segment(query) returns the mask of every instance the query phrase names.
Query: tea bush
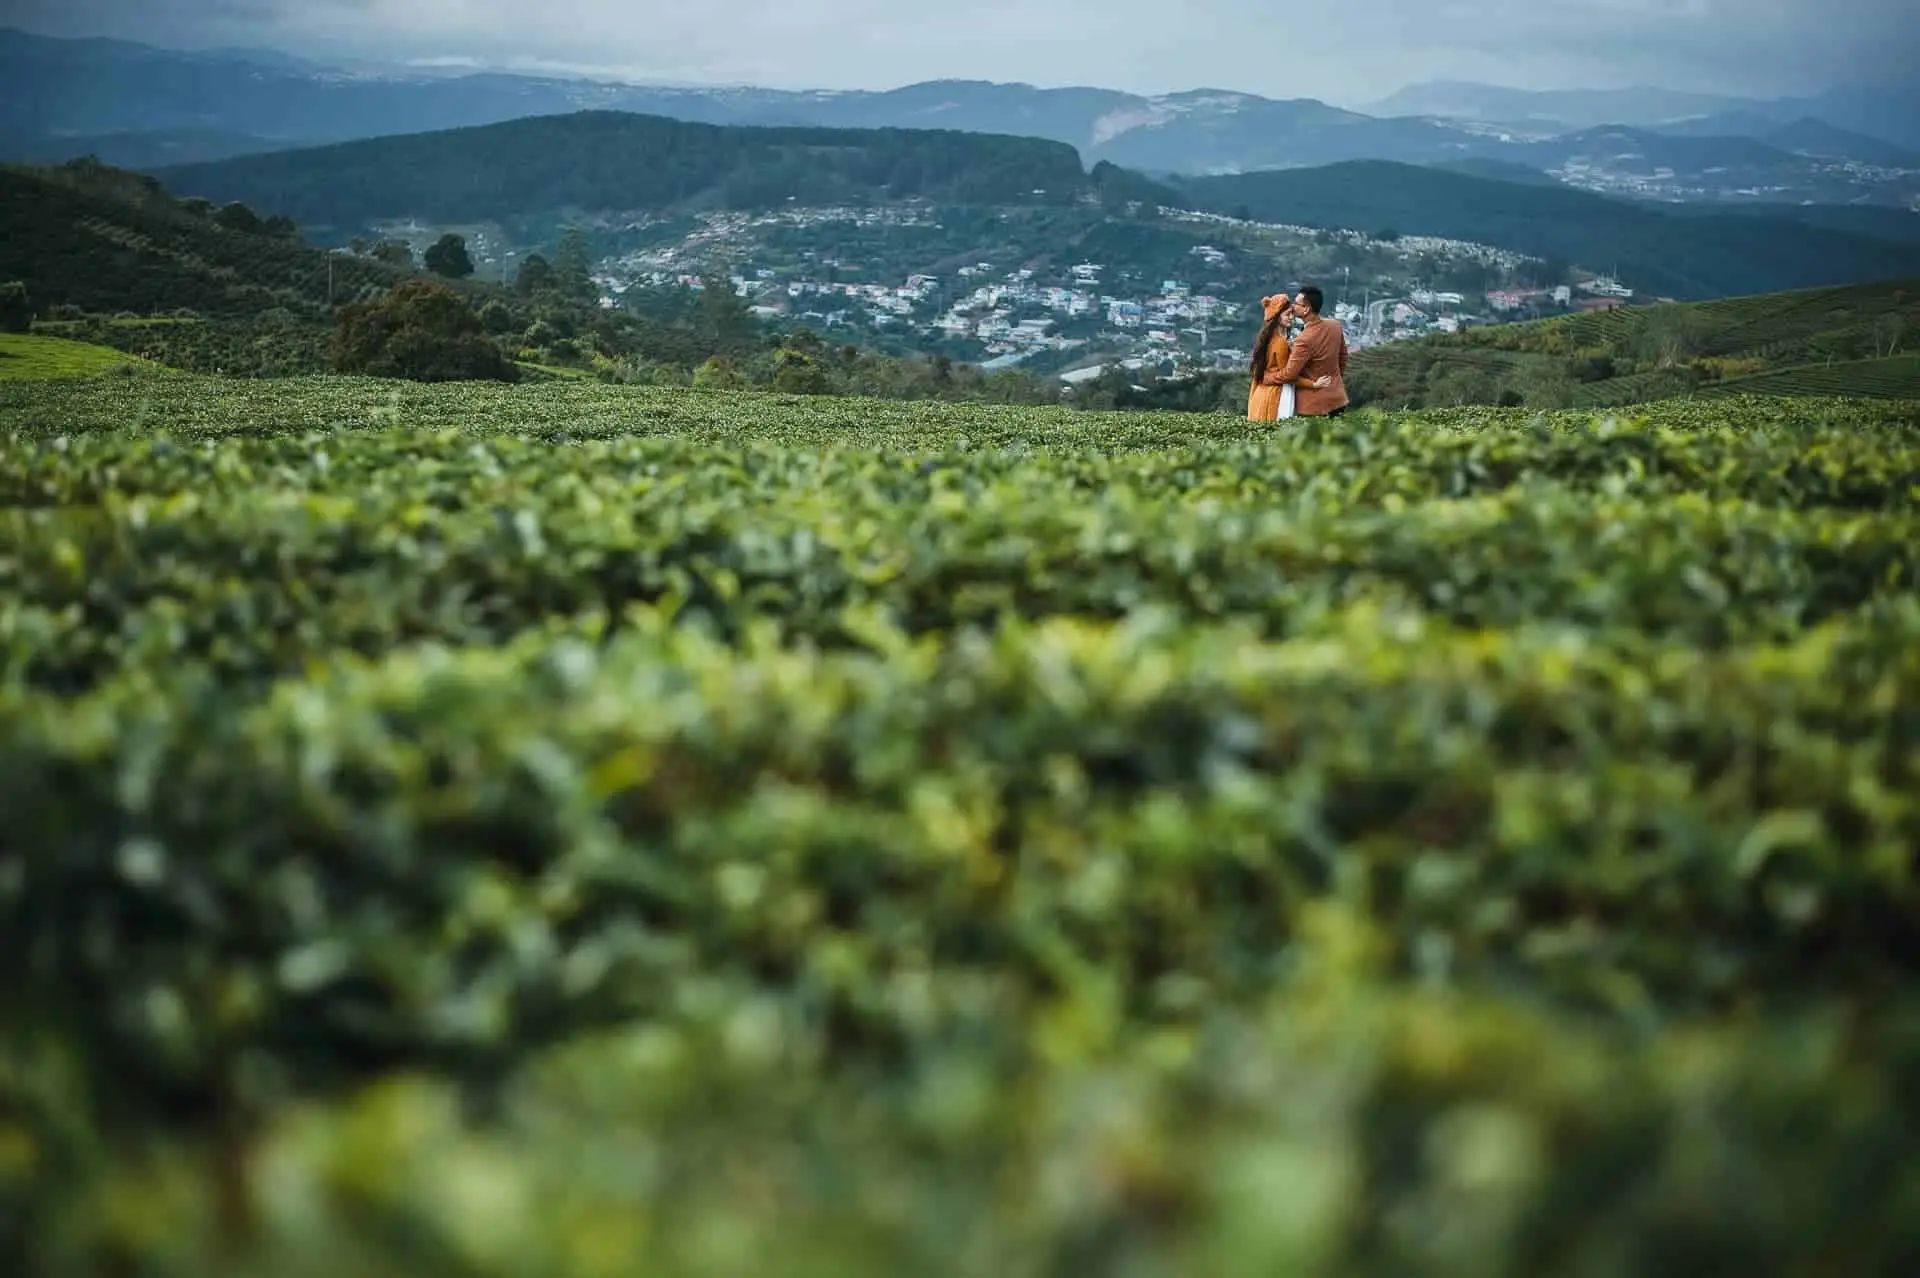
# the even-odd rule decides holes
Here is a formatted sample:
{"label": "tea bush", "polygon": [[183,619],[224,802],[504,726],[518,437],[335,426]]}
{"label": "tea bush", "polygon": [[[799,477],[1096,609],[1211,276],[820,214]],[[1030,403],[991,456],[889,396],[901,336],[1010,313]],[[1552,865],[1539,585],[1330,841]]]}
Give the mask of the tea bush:
{"label": "tea bush", "polygon": [[21,1274],[1030,1274],[1900,1274],[1920,1267],[1920,883],[1920,426],[1910,405],[1738,400],[1665,406],[1633,420],[1466,410],[1254,429],[1241,421],[569,385],[395,387],[345,379],[248,386],[176,378],[0,387],[0,1009],[0,1241]]}

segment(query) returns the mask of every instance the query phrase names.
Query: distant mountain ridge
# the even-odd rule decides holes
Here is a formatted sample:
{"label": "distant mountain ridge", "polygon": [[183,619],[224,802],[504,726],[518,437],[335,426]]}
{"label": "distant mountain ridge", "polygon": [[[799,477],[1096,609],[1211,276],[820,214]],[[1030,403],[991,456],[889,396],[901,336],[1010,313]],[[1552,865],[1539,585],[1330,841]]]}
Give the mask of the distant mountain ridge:
{"label": "distant mountain ridge", "polygon": [[1920,152],[1920,87],[1913,83],[1853,86],[1808,97],[1761,99],[1679,92],[1645,87],[1616,90],[1524,90],[1458,81],[1438,81],[1409,86],[1365,108],[1370,114],[1421,117],[1542,127],[1558,133],[1614,125],[1660,130],[1762,137],[1806,119],[1907,152]]}
{"label": "distant mountain ridge", "polygon": [[1870,163],[1902,168],[1920,168],[1920,147],[1903,147],[1832,125],[1812,117],[1803,117],[1757,137],[1775,147],[1795,153],[1855,159]]}
{"label": "distant mountain ridge", "polygon": [[1749,110],[1774,119],[1763,104],[1740,98],[1664,90],[1644,87],[1618,90],[1524,90],[1469,82],[1440,80],[1411,85],[1367,106],[1368,113],[1380,115],[1407,115],[1513,124],[1534,123],[1569,131],[1609,124],[1637,127],[1656,127],[1672,121]]}
{"label": "distant mountain ridge", "polygon": [[[1620,274],[1638,289],[1689,300],[1920,274],[1919,216],[1888,208],[1780,205],[1738,215],[1608,198],[1553,182],[1530,169],[1503,163],[1463,161],[1444,169],[1370,160],[1246,174],[1154,180],[1103,161],[1086,171],[1073,147],[1042,139],[952,131],[719,126],[595,110],[443,132],[367,140],[160,170],[171,191],[291,216],[311,233],[339,240],[392,218],[458,225],[561,213],[697,212],[924,200],[947,204],[1167,203],[1258,220],[1367,232],[1388,230],[1467,241]],[[1701,143],[1627,130],[1597,130],[1583,147],[1668,147],[1677,155]]]}
{"label": "distant mountain ridge", "polygon": [[[586,110],[622,111],[706,124],[843,128],[930,128],[1042,138],[1072,146],[1090,163],[1103,161],[1152,174],[1211,174],[1316,166],[1361,158],[1433,165],[1478,158],[1552,169],[1559,135],[1605,126],[1693,132],[1673,121],[1741,111],[1784,130],[1810,110],[1672,93],[1546,95],[1546,103],[1605,103],[1618,118],[1588,118],[1594,111],[1554,107],[1571,122],[1505,134],[1465,85],[1445,100],[1398,95],[1371,115],[1310,100],[1277,100],[1235,91],[1206,88],[1151,97],[1092,87],[1050,89],[970,80],[931,81],[886,91],[801,91],[632,85],[484,72],[371,74],[316,67],[295,58],[235,51],[182,53],[118,41],[70,41],[0,30],[0,77],[11,89],[0,101],[0,158],[51,160],[93,149],[104,161],[148,167],[156,162],[134,135],[161,131],[200,141],[174,162],[220,159],[228,154],[463,128]],[[1833,180],[1796,150],[1819,156],[1848,145],[1885,157],[1899,142],[1860,132],[1855,103],[1818,146],[1761,137],[1774,151],[1745,161],[1764,169],[1760,183],[1781,199],[1904,204],[1908,192]],[[1725,167],[1716,150],[1739,154],[1757,126],[1747,122],[1722,142],[1698,149],[1706,172]],[[1551,113],[1527,96],[1491,89],[1492,103],[1546,119]]]}
{"label": "distant mountain ridge", "polygon": [[177,128],[98,135],[0,134],[0,156],[11,162],[36,165],[59,163],[88,155],[110,166],[146,172],[170,166],[214,161],[287,148],[286,142],[213,128]]}
{"label": "distant mountain ridge", "polygon": [[588,111],[566,116],[535,116],[496,125],[358,141],[160,170],[158,175],[177,195],[243,203],[284,214],[323,234],[357,230],[378,219],[407,216],[460,224],[557,210],[760,209],[924,199],[979,205],[1070,203],[1110,182],[1146,195],[1177,201],[1180,196],[1108,165],[1087,174],[1072,147],[1045,139],[933,130],[730,127],[607,111]]}

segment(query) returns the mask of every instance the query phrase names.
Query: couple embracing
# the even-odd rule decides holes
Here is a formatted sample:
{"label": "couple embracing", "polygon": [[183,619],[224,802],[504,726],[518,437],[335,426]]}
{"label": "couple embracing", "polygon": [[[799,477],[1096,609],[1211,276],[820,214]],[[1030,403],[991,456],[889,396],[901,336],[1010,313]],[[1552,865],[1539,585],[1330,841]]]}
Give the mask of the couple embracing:
{"label": "couple embracing", "polygon": [[[1297,415],[1334,417],[1345,413],[1349,401],[1344,383],[1348,351],[1339,321],[1321,317],[1324,297],[1319,287],[1307,286],[1290,299],[1284,292],[1262,299],[1265,319],[1253,349],[1249,369],[1251,380],[1247,417],[1254,421],[1272,421]],[[1304,325],[1296,336],[1289,332],[1295,319]]]}

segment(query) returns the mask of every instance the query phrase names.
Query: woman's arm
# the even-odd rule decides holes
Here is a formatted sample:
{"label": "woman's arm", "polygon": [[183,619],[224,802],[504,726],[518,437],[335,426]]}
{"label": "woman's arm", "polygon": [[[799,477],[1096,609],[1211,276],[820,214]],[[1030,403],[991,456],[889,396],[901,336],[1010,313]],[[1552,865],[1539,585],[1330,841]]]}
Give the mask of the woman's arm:
{"label": "woman's arm", "polygon": [[1302,373],[1311,354],[1307,344],[1307,335],[1303,334],[1301,338],[1293,341],[1290,345],[1289,359],[1278,373],[1270,372],[1265,380],[1266,384],[1276,386],[1292,383],[1299,384],[1302,380]]}

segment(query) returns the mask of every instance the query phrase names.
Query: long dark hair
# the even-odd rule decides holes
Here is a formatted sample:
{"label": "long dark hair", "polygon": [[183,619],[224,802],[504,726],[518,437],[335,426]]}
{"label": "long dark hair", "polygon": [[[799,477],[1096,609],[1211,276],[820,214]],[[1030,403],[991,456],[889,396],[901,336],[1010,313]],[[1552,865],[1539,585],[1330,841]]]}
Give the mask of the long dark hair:
{"label": "long dark hair", "polygon": [[1266,320],[1261,328],[1254,344],[1249,365],[1250,375],[1257,381],[1265,375],[1270,346],[1276,335],[1287,325],[1289,318],[1288,308],[1282,306],[1274,315]]}

